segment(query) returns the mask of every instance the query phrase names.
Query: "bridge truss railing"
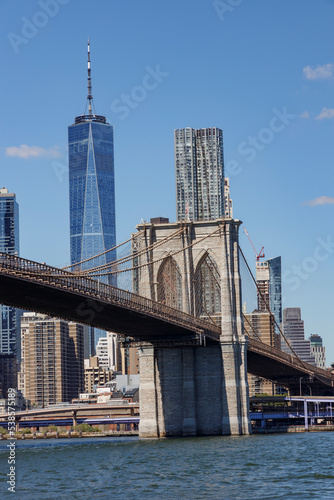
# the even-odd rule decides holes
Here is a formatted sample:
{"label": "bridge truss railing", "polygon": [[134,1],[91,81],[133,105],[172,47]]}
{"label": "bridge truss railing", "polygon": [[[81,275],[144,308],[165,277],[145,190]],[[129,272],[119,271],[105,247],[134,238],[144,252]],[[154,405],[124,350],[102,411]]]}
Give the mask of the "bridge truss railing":
{"label": "bridge truss railing", "polygon": [[[317,367],[313,365],[307,363],[301,360],[297,357],[286,353],[276,348],[271,346],[264,343],[259,340],[254,339],[250,339],[251,350],[260,354],[266,354],[272,358],[280,361],[284,360],[295,368],[300,368],[301,372],[307,371],[310,375],[315,376],[321,377],[323,379],[326,374],[323,369]],[[332,374],[328,373],[328,379],[333,379]]]}
{"label": "bridge truss railing", "polygon": [[220,328],[203,319],[198,318],[160,303],[125,290],[120,289],[111,285],[97,281],[92,278],[77,276],[75,272],[70,272],[55,268],[44,263],[39,263],[18,257],[0,252],[0,272],[7,274],[12,274],[23,279],[34,282],[47,284],[86,295],[91,299],[95,298],[109,302],[159,318],[196,333],[200,333],[216,340],[219,340]]}

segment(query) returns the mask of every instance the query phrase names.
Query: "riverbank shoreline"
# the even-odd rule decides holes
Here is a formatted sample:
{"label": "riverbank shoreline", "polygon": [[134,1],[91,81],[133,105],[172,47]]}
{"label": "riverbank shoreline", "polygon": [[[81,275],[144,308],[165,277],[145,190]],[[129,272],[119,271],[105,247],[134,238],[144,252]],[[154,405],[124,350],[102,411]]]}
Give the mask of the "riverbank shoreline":
{"label": "riverbank shoreline", "polygon": [[[124,437],[139,437],[139,431],[119,431],[97,432],[85,432],[67,431],[63,432],[57,431],[59,432],[49,432],[45,433],[41,432],[27,433],[15,433],[15,437],[8,434],[0,434],[0,440],[23,440],[46,439],[61,439],[65,438],[69,439],[84,438],[94,438],[98,437],[101,438]],[[319,425],[309,426],[306,430],[303,425],[299,426],[280,426],[269,428],[252,428],[252,434],[271,434],[294,433],[321,432],[334,432],[334,425]]]}
{"label": "riverbank shoreline", "polygon": [[296,426],[292,425],[290,426],[281,426],[265,428],[260,428],[262,427],[252,429],[252,434],[266,434],[287,433],[320,432],[334,432],[334,425],[310,425],[307,429],[304,425]]}
{"label": "riverbank shoreline", "polygon": [[58,439],[67,438],[71,439],[82,438],[92,438],[101,437],[105,438],[112,437],[124,437],[139,436],[138,431],[126,431],[92,432],[83,432],[68,431],[64,432],[49,432],[45,433],[41,432],[29,433],[17,433],[13,436],[6,434],[0,434],[0,440],[23,440],[46,439]]}

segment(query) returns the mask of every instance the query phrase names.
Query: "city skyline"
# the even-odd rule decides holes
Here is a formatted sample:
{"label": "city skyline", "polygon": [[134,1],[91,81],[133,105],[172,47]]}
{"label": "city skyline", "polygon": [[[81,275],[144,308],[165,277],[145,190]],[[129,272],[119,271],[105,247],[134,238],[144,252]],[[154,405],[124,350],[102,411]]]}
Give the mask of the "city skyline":
{"label": "city skyline", "polygon": [[[101,3],[91,16],[90,2],[83,0],[79,13],[72,1],[58,6],[60,11],[43,26],[30,31],[24,27],[23,16],[33,24],[35,14],[42,10],[37,2],[2,2],[0,8],[7,21],[2,29],[5,75],[2,84],[6,96],[3,113],[1,166],[4,185],[17,194],[21,208],[21,256],[60,266],[69,264],[68,223],[68,204],[66,128],[82,105],[85,52],[85,43],[89,34],[96,57],[94,79],[99,109],[115,127],[118,242],[127,239],[140,219],[166,215],[175,220],[173,129],[189,126],[195,128],[216,126],[224,130],[225,176],[229,177],[235,217],[244,221],[256,247],[265,246],[266,256],[282,255],[283,307],[301,307],[307,336],[313,333],[321,334],[327,349],[328,364],[334,359],[334,342],[331,337],[328,301],[331,296],[331,276],[334,271],[333,237],[329,225],[333,199],[330,188],[333,179],[331,139],[333,131],[331,95],[333,83],[333,62],[330,48],[333,36],[330,23],[333,6],[328,2],[313,6],[300,1],[286,7],[279,3],[269,5],[243,2],[223,16],[212,3],[197,5],[186,0],[181,6],[158,6],[149,1],[133,6]],[[251,264],[254,258],[248,242],[241,234],[241,244]],[[201,28],[204,42],[199,43],[195,36]],[[11,32],[24,39],[15,43]],[[297,23],[302,9],[304,24]],[[30,238],[36,227],[39,238]],[[127,47],[118,41],[128,38]],[[196,50],[190,51],[191,44],[196,44]]]}

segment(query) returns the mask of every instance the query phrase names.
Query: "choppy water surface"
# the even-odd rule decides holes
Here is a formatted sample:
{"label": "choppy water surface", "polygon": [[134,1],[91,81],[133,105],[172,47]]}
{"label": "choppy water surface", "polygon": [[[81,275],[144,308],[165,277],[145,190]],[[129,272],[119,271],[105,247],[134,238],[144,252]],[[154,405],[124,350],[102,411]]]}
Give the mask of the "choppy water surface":
{"label": "choppy water surface", "polygon": [[0,441],[0,498],[39,499],[159,499],[275,499],[334,499],[334,433],[304,433],[306,434],[258,435],[246,437],[217,437],[159,440],[140,440],[136,438],[108,438],[16,441],[16,494],[7,492],[6,475],[9,471],[7,441]]}

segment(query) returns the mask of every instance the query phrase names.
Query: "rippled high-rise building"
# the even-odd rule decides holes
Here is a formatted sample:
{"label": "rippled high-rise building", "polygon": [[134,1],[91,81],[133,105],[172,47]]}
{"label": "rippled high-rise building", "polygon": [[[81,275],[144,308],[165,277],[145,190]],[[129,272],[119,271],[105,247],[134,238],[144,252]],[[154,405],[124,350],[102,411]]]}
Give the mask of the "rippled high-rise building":
{"label": "rippled high-rise building", "polygon": [[223,143],[223,131],[218,128],[211,128],[195,129],[191,128],[179,129],[174,131],[176,185],[177,220],[187,219],[192,221],[213,220],[224,216],[225,209],[224,204],[224,166]]}

